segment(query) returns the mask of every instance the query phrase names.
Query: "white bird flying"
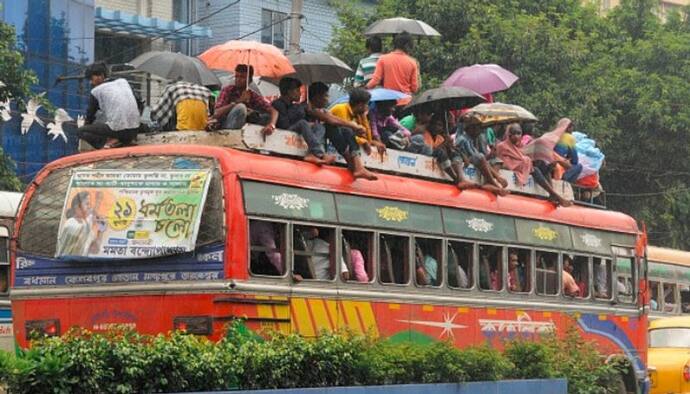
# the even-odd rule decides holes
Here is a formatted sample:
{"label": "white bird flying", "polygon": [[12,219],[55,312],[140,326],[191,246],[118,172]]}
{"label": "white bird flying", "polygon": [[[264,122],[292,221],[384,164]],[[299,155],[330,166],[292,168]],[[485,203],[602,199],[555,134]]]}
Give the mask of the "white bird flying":
{"label": "white bird flying", "polygon": [[47,127],[48,131],[47,132],[48,135],[53,137],[52,140],[56,140],[58,137],[62,137],[65,142],[67,142],[67,138],[64,132],[63,127],[63,123],[75,120],[69,116],[69,115],[63,108],[57,109],[54,117],[54,121],[48,124]]}
{"label": "white bird flying", "polygon": [[12,118],[10,110],[10,98],[7,98],[7,100],[0,102],[0,120],[1,118],[3,122],[8,122]]}
{"label": "white bird flying", "polygon": [[[21,131],[22,135],[26,134],[34,122],[35,122],[44,127],[45,127],[43,122],[37,115],[37,110],[42,106],[37,102],[36,98],[31,98],[26,107],[26,113],[22,113]],[[38,96],[41,96],[45,93],[42,93]]]}

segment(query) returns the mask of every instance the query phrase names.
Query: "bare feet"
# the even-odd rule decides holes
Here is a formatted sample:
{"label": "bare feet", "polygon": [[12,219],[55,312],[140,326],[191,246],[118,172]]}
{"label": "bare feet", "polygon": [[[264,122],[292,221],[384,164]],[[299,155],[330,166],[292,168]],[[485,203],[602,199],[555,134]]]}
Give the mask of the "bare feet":
{"label": "bare feet", "polygon": [[369,180],[373,181],[378,179],[376,175],[364,168],[352,172],[355,179],[362,179]]}
{"label": "bare feet", "polygon": [[459,190],[463,190],[474,189],[479,187],[480,186],[472,182],[466,181],[465,182],[464,180],[457,183],[456,186]]}
{"label": "bare feet", "polygon": [[369,143],[365,143],[361,145],[362,149],[367,156],[371,155],[372,151],[371,145]]}
{"label": "bare feet", "polygon": [[562,197],[559,197],[558,200],[558,204],[563,207],[569,207],[573,205],[573,202],[566,199]]}
{"label": "bare feet", "polygon": [[118,139],[110,138],[109,138],[103,146],[102,149],[106,149],[115,148],[123,146],[123,145]]}
{"label": "bare feet", "polygon": [[325,155],[321,158],[325,165],[326,164],[331,164],[335,162],[336,161],[336,157],[335,155],[327,154],[323,154]]}
{"label": "bare feet", "polygon": [[326,162],[325,161],[312,154],[306,154],[303,159],[304,161],[319,165],[323,164]]}
{"label": "bare feet", "polygon": [[496,181],[504,188],[508,186],[508,183],[506,179],[500,176],[496,176],[498,177],[495,177]]}
{"label": "bare feet", "polygon": [[500,196],[505,196],[511,193],[507,190],[503,188],[496,186],[492,184],[485,184],[480,187],[484,190],[489,191]]}

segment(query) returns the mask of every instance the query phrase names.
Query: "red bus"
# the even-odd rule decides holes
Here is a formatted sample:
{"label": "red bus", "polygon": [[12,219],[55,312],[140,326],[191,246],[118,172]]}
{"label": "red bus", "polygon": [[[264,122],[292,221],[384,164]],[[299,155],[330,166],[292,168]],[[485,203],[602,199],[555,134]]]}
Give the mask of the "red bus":
{"label": "red bus", "polygon": [[[450,184],[383,173],[373,182],[353,179],[347,169],[336,166],[317,166],[296,160],[224,147],[173,144],[140,146],[79,154],[47,164],[30,186],[19,210],[12,252],[12,304],[15,336],[20,346],[28,346],[32,332],[58,336],[74,325],[100,331],[115,325],[128,325],[143,333],[163,333],[177,328],[218,339],[229,321],[240,318],[251,330],[274,329],[315,337],[322,330],[347,329],[398,340],[424,341],[450,340],[459,347],[487,343],[498,346],[504,338],[531,338],[575,326],[586,338],[596,341],[606,355],[627,357],[633,368],[623,377],[629,392],[646,392],[647,317],[644,260],[635,252],[640,232],[635,220],[625,214],[582,206],[558,207],[543,199],[515,194],[500,198],[481,190],[459,191]],[[150,223],[134,220],[132,210],[154,215],[167,210],[167,199],[154,209],[145,201],[157,194],[133,180],[199,170],[208,184],[198,217],[171,229],[171,217],[156,216],[155,230],[144,230]],[[93,250],[93,237],[76,246],[97,258],[70,258],[60,232],[69,227],[64,216],[76,206],[74,197],[91,189],[90,199],[98,187],[119,187],[145,197],[111,201],[103,213],[110,222],[92,225],[96,228],[133,228],[123,237],[106,235]],[[193,245],[185,249],[175,236],[198,225]],[[149,232],[160,230],[170,236],[170,243],[149,253],[155,242]],[[578,292],[567,294],[563,286],[564,268],[577,283]],[[202,179],[191,177],[186,185]]]}

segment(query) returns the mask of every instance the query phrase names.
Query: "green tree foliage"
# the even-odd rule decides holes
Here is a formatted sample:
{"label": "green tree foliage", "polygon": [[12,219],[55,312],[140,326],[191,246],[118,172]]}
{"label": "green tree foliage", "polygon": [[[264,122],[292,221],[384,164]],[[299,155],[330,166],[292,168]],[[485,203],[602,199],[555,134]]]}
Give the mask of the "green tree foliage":
{"label": "green tree foliage", "polygon": [[[31,71],[24,68],[24,60],[22,54],[16,49],[16,38],[14,26],[0,22],[0,80],[6,86],[0,86],[0,101],[6,101],[8,98],[19,99],[30,96],[30,87],[38,82],[36,75]],[[22,187],[20,180],[16,177],[15,166],[11,159],[0,150],[0,190],[20,191]]]}
{"label": "green tree foliage", "polygon": [[608,207],[623,211],[647,223],[652,243],[690,249],[690,233],[683,223],[690,223],[690,209],[685,201],[690,201],[690,101],[690,22],[687,11],[668,15],[666,24],[659,22],[655,0],[623,0],[620,6],[605,15],[598,14],[596,7],[579,0],[550,0],[540,1],[518,0],[470,0],[459,2],[439,0],[383,0],[367,12],[346,3],[340,7],[342,25],[336,32],[329,51],[355,66],[364,53],[362,30],[377,19],[398,15],[423,20],[438,29],[443,38],[417,40],[413,55],[419,60],[424,87],[436,86],[459,67],[476,63],[497,63],[515,72],[521,79],[511,89],[496,95],[497,101],[516,103],[533,111],[540,119],[538,130],[547,131],[562,117],[574,119],[577,128],[595,138],[607,156],[607,164],[602,173],[602,183],[608,192]]}

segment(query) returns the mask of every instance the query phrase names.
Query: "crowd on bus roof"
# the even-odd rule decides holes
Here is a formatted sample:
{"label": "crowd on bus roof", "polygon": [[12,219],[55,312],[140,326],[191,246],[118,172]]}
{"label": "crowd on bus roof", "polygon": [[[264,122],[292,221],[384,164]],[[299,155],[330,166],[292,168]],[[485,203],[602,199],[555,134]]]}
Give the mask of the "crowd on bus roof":
{"label": "crowd on bus roof", "polygon": [[[308,147],[304,160],[318,165],[333,163],[337,158],[326,149],[327,142],[345,159],[354,177],[374,181],[378,177],[363,165],[362,154],[370,155],[374,150],[383,155],[390,148],[432,157],[460,190],[480,188],[502,196],[508,194],[508,182],[501,174],[500,169],[513,171],[518,184],[525,185],[531,176],[549,195],[552,202],[562,206],[572,205],[552,188],[552,178],[574,183],[579,182],[583,166],[578,159],[572,121],[563,118],[553,130],[537,138],[533,137],[534,122],[486,127],[467,109],[458,111],[429,106],[418,106],[409,114],[403,109],[410,99],[371,102],[369,89],[380,86],[411,95],[419,90],[419,63],[409,54],[414,42],[409,34],[403,33],[393,37],[393,51],[383,54],[381,38],[369,37],[365,45],[370,54],[359,62],[348,99],[329,108],[329,85],[316,81],[307,87],[297,78],[283,77],[279,83],[280,96],[271,101],[250,87],[254,72],[252,65],[240,64],[235,68],[234,83],[223,87],[216,100],[207,87],[176,80],[165,88],[159,101],[151,110],[151,118],[165,130],[195,130],[238,129],[249,123],[263,125],[262,134],[269,137],[276,128],[294,131],[303,137]],[[144,128],[139,124],[140,112],[135,95],[125,79],[109,79],[105,64],[94,64],[88,68],[86,74],[93,86],[85,125],[78,130],[79,137],[98,149],[129,145]],[[480,172],[483,185],[466,179],[464,168],[471,164]]]}

